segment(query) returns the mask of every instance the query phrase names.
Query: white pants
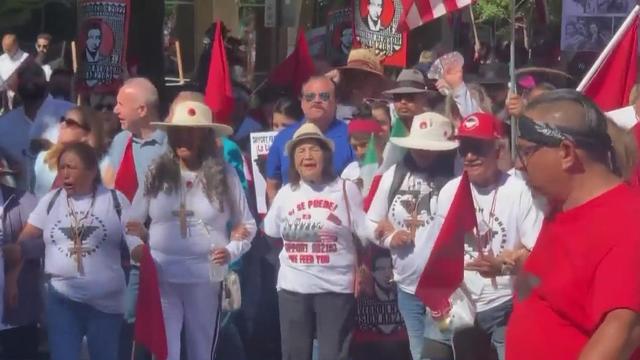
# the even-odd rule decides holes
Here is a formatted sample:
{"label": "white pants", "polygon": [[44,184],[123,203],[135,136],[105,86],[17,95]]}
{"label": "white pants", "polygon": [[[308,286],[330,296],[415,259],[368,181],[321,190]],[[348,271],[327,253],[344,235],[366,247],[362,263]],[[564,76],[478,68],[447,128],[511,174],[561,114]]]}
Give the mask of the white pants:
{"label": "white pants", "polygon": [[181,330],[184,325],[187,356],[190,359],[205,360],[214,358],[215,347],[219,336],[220,308],[221,283],[174,283],[160,282],[160,293],[168,346],[168,360],[180,360],[180,346]]}

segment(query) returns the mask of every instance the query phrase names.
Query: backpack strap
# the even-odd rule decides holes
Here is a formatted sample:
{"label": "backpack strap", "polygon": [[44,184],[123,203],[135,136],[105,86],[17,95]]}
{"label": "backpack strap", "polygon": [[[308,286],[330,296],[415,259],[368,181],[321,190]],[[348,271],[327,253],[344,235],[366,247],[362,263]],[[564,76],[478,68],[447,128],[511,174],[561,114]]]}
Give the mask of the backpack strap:
{"label": "backpack strap", "polygon": [[389,190],[387,202],[387,208],[391,208],[390,207],[405,178],[408,173],[408,169],[404,161],[400,161],[396,166],[394,173],[392,182]]}
{"label": "backpack strap", "polygon": [[114,205],[115,210],[119,218],[121,218],[122,213],[122,209],[121,204],[118,197],[116,190],[112,189],[110,189],[110,191]]}
{"label": "backpack strap", "polygon": [[55,192],[50,201],[47,207],[47,209],[46,214],[49,215],[55,203],[59,197],[62,190],[62,188],[58,188]]}

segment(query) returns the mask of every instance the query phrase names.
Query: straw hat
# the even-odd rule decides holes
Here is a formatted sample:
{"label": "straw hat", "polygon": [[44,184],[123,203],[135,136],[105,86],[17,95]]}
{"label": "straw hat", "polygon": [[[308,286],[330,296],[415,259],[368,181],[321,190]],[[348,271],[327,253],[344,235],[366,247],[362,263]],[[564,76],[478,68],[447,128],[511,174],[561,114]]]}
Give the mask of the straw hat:
{"label": "straw hat", "polygon": [[300,126],[300,127],[294,134],[291,140],[287,142],[286,146],[286,150],[287,154],[291,157],[291,152],[300,141],[308,139],[315,139],[320,141],[324,144],[332,151],[334,150],[334,145],[332,141],[323,135],[323,134],[320,130],[315,124],[307,122]]}
{"label": "straw hat", "polygon": [[372,49],[362,48],[352,49],[349,53],[347,63],[345,66],[338,68],[341,70],[360,70],[372,73],[384,78],[384,68],[381,62],[383,60]]}
{"label": "straw hat", "polygon": [[172,116],[168,120],[167,122],[152,122],[151,125],[162,127],[182,127],[205,128],[213,129],[218,136],[228,136],[233,134],[233,130],[230,126],[214,123],[212,113],[208,106],[202,102],[192,101],[185,101],[176,105]]}
{"label": "straw hat", "polygon": [[451,139],[453,135],[453,124],[446,118],[439,114],[431,112],[427,112],[422,114],[415,116],[412,123],[409,135],[406,137],[391,137],[390,140],[392,143],[404,148],[420,150],[441,151],[455,150],[458,146],[458,142]]}

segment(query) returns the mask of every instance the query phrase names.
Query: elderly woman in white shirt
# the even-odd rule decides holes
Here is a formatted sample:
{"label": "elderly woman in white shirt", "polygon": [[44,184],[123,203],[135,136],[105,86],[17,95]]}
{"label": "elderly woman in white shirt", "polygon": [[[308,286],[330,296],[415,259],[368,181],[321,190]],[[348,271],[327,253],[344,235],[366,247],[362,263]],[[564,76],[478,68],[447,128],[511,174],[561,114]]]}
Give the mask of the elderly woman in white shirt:
{"label": "elderly woman in white shirt", "polygon": [[106,189],[101,183],[98,168],[98,160],[95,150],[89,145],[81,142],[68,145],[61,151],[58,160],[58,172],[63,176],[63,186],[46,194],[38,203],[19,239],[18,244],[44,242],[44,254],[45,272],[50,278],[46,298],[46,308],[48,339],[52,360],[79,360],[81,340],[86,336],[91,359],[115,360],[117,356],[119,336],[124,307],[125,276],[120,263],[121,245],[124,233],[119,214],[129,206],[128,200],[119,192]]}
{"label": "elderly woman in white shirt", "polygon": [[[186,351],[190,359],[210,359],[215,349],[221,304],[219,303],[221,288],[220,270],[239,258],[248,251],[256,231],[256,225],[250,211],[238,177],[233,168],[225,164],[215,140],[215,135],[227,135],[231,133],[231,127],[213,123],[211,111],[204,103],[195,101],[184,101],[177,104],[168,122],[153,124],[167,128],[170,149],[150,167],[144,186],[139,189],[132,203],[131,212],[126,215],[128,234],[140,234],[143,221],[150,217],[148,237],[152,256],[157,267],[161,299],[168,345],[168,360],[180,360],[181,328],[185,328]],[[230,239],[229,225],[245,227],[244,237]],[[133,260],[139,260],[142,249],[141,239],[137,239],[140,245],[132,251]]]}
{"label": "elderly woman in white shirt", "polygon": [[279,190],[264,221],[264,229],[267,236],[284,239],[284,247],[280,254],[280,267],[277,284],[279,300],[282,347],[282,357],[289,360],[311,359],[313,338],[317,337],[319,348],[319,360],[347,360],[349,352],[349,336],[354,325],[355,291],[358,240],[353,237],[354,232],[363,240],[373,240],[375,225],[368,222],[364,213],[362,196],[356,184],[336,177],[331,164],[333,145],[314,124],[308,123],[300,127],[286,147],[290,160],[290,183]]}

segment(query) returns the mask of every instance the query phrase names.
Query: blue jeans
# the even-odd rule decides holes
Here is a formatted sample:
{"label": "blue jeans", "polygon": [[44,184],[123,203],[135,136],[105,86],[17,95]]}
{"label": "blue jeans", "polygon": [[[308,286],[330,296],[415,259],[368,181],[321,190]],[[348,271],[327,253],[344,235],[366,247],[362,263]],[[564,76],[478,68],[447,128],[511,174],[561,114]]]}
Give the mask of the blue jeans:
{"label": "blue jeans", "polygon": [[426,319],[427,319],[425,306],[415,295],[403,291],[398,288],[398,296],[397,300],[399,310],[403,318],[408,335],[409,340],[410,350],[413,360],[420,360],[424,344],[424,340],[426,327]]}
{"label": "blue jeans", "polygon": [[86,304],[71,300],[55,290],[53,286],[49,285],[46,300],[47,329],[51,360],[79,360],[82,339],[86,335],[91,360],[116,360],[118,355],[118,345],[122,319],[122,314],[111,314],[102,312]]}
{"label": "blue jeans", "polygon": [[497,353],[499,360],[505,360],[505,334],[507,322],[512,311],[512,301],[510,300],[487,310],[477,313],[476,318],[477,325],[488,334],[491,336],[491,342]]}
{"label": "blue jeans", "polygon": [[128,278],[127,287],[125,293],[125,309],[124,318],[127,323],[132,324],[135,322],[135,315],[139,284],[139,267],[135,266],[132,266],[129,271]]}

